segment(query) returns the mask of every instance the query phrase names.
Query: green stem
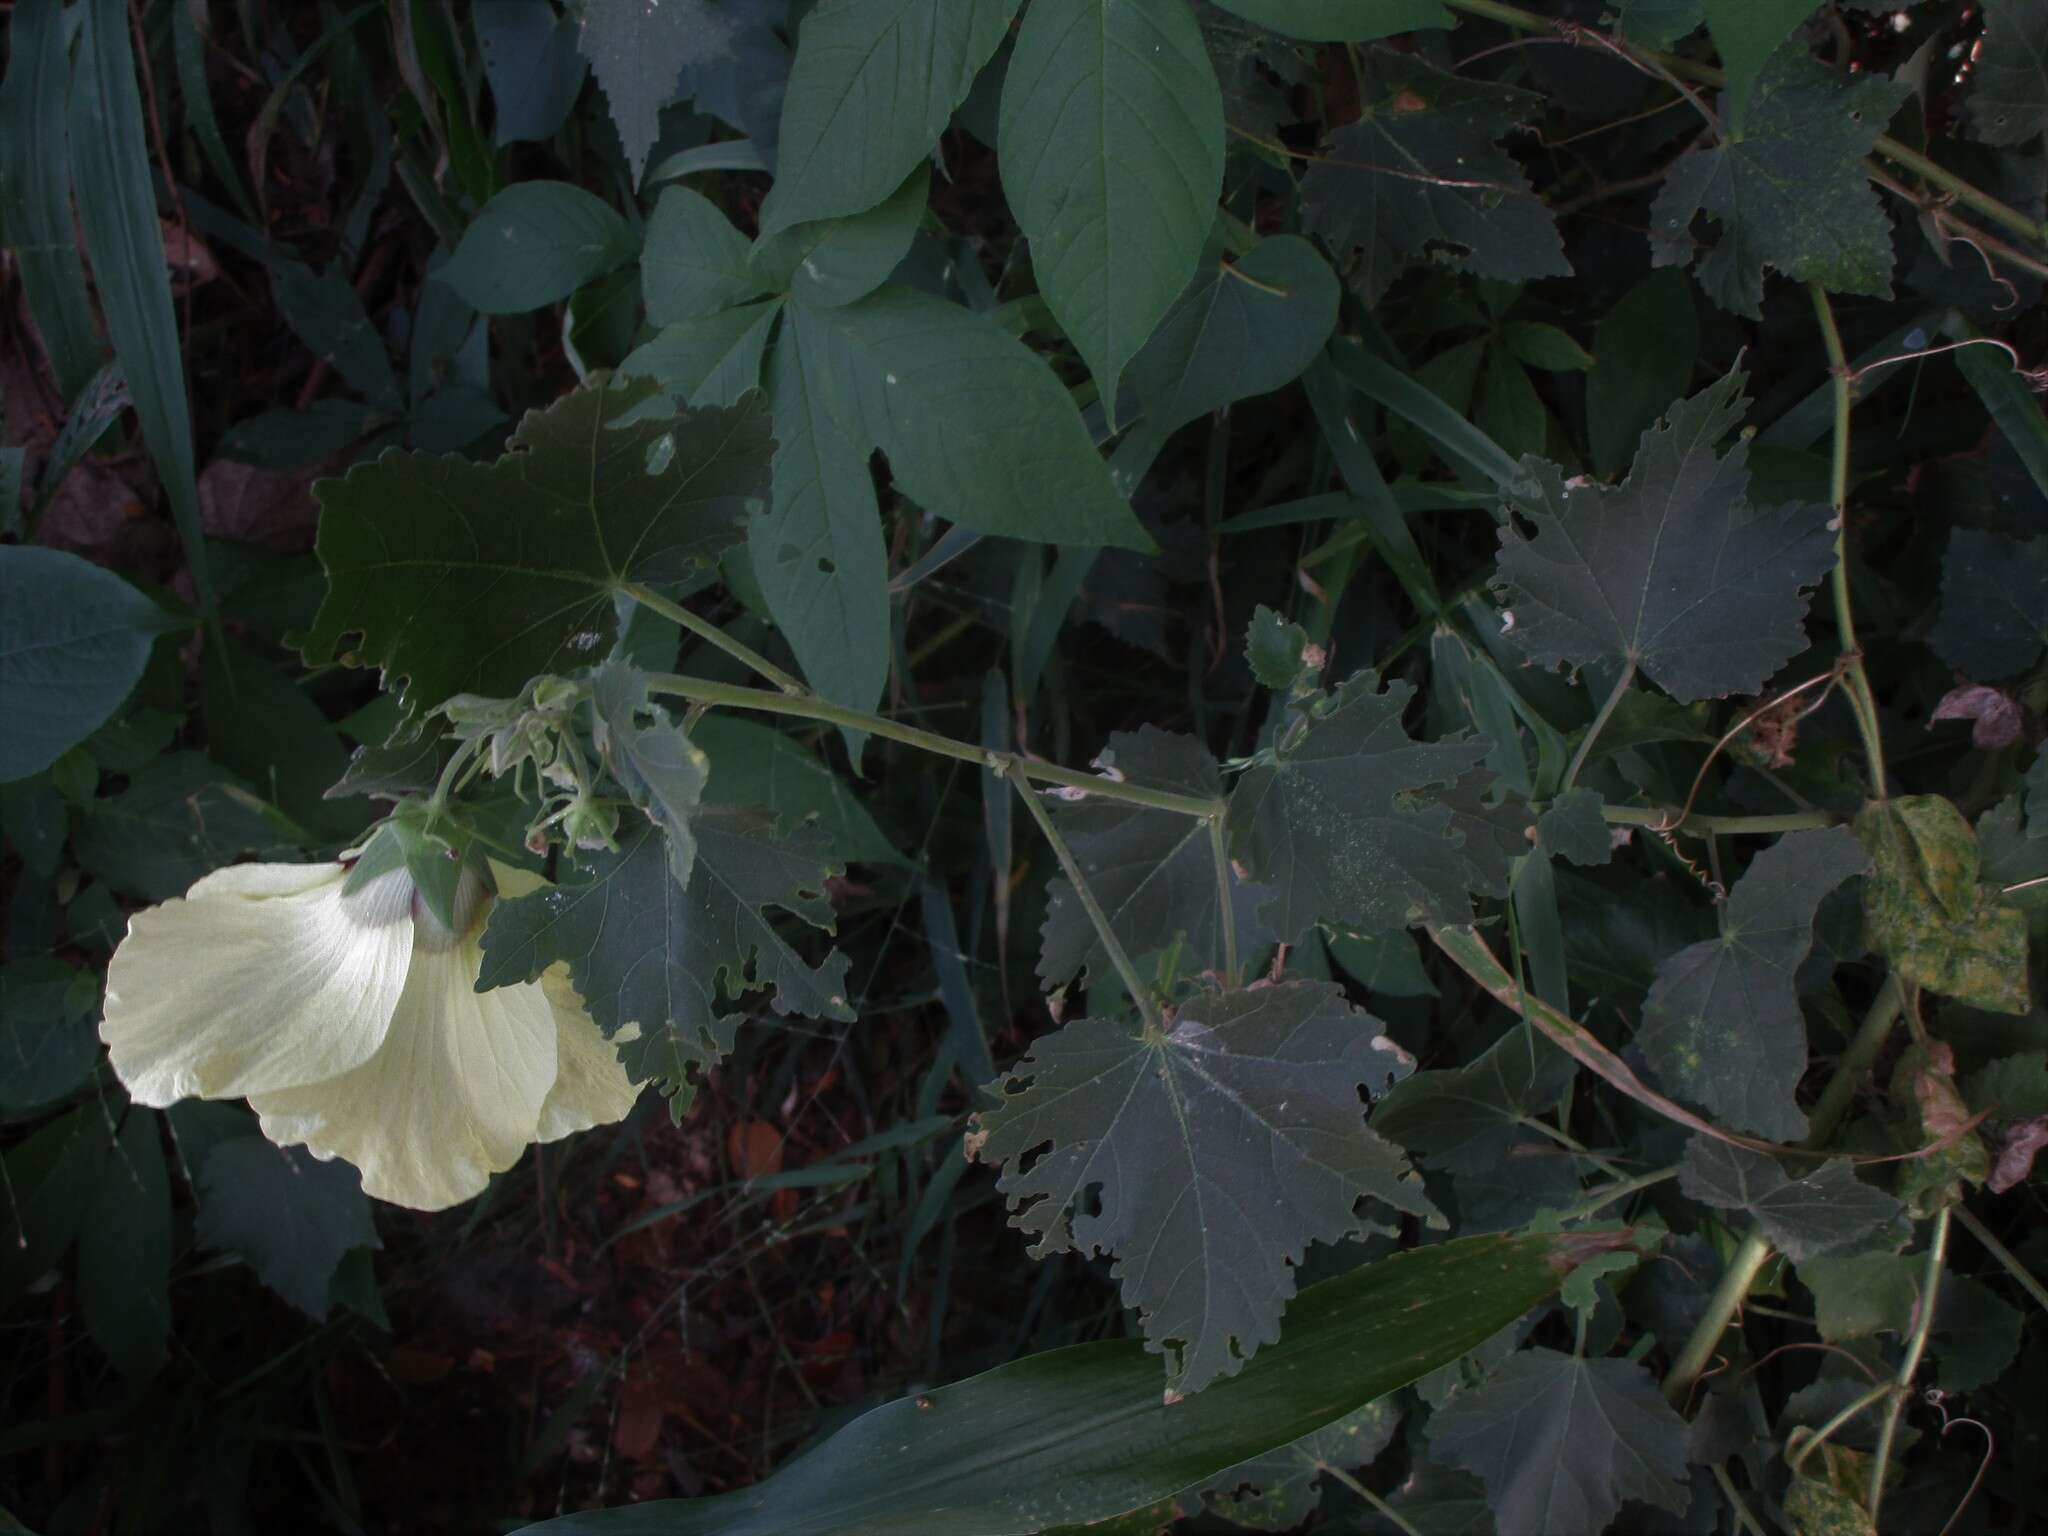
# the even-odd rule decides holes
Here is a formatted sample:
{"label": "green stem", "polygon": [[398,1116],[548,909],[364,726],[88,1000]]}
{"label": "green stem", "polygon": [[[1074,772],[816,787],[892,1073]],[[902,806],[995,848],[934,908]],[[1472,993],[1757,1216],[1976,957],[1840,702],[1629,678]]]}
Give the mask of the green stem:
{"label": "green stem", "polygon": [[1079,789],[1104,798],[1203,819],[1222,814],[1222,802],[1156,790],[1009,754],[899,723],[881,716],[840,706],[812,697],[798,697],[675,674],[650,675],[649,691],[709,705],[746,709],[845,726],[938,755],[972,763],[996,773],[1006,773],[1013,761],[1030,780]]}
{"label": "green stem", "polygon": [[1218,919],[1220,924],[1227,986],[1235,989],[1241,981],[1231,886],[1232,871],[1225,839],[1224,818],[1220,813],[1208,818],[1208,831],[1218,890]]}
{"label": "green stem", "polygon": [[[2048,247],[2048,226],[1988,194],[1921,153],[1887,136],[1875,140],[1874,153],[1917,175],[1957,201],[1965,204],[2036,244]],[[1552,18],[1494,0],[1442,0],[1449,9],[1492,20],[1521,31],[1568,34],[1571,29]],[[1676,76],[1715,87],[1726,84],[1723,70],[1680,57],[1631,48],[1637,58],[1655,63]]]}
{"label": "green stem", "polygon": [[1350,1473],[1339,1467],[1325,1463],[1320,1469],[1365,1502],[1405,1536],[1422,1536],[1417,1528],[1404,1518],[1383,1499],[1362,1484]]}
{"label": "green stem", "polygon": [[[1753,1228],[1744,1239],[1665,1382],[1667,1399],[1678,1401],[1708,1364],[1772,1250],[1760,1228]],[[1876,1056],[1900,1012],[1904,996],[1896,977],[1887,977],[1809,1116],[1809,1133],[1803,1145],[1816,1150],[1828,1143],[1848,1108],[1860,1079]]]}
{"label": "green stem", "polygon": [[1896,1378],[1897,1388],[1877,1442],[1871,1474],[1869,1505],[1873,1526],[1877,1522],[1889,1460],[1899,1422],[1914,1379],[1920,1367],[1936,1311],[1950,1227],[1950,1208],[1945,1206],[1936,1213],[1921,1284],[1918,1315]]}
{"label": "green stem", "polygon": [[1859,1414],[1877,1402],[1893,1394],[1897,1390],[1893,1382],[1880,1382],[1859,1396],[1823,1423],[1819,1429],[1801,1439],[1788,1459],[1789,1470],[1797,1473],[1813,1450],[1817,1449]]}
{"label": "green stem", "polygon": [[1745,1536],[1766,1536],[1766,1532],[1749,1509],[1722,1465],[1716,1462],[1711,1468],[1712,1475],[1724,1497],[1729,1501]]}
{"label": "green stem", "polygon": [[1114,967],[1138,1009],[1148,1040],[1162,1037],[1163,1026],[1155,999],[1140,977],[1099,904],[1085,876],[1038,794],[1025,774],[1023,762],[1013,756],[1007,761],[1006,774],[1051,847]]}
{"label": "green stem", "polygon": [[1636,667],[1634,658],[1626,661],[1614,686],[1588,728],[1568,766],[1559,787],[1560,795],[1572,787],[1594,744],[1627,690],[1635,675]]}
{"label": "green stem", "polygon": [[1695,1381],[1711,1361],[1723,1335],[1771,1254],[1771,1246],[1759,1231],[1753,1230],[1742,1242],[1711,1297],[1706,1312],[1667,1375],[1663,1390],[1667,1399],[1675,1404],[1685,1399]]}
{"label": "green stem", "polygon": [[2048,1312],[2048,1290],[1965,1206],[1954,1207],[1954,1217],[2007,1271],[2012,1278],[2044,1312]]}
{"label": "green stem", "polygon": [[1853,405],[1851,369],[1825,288],[1814,282],[1810,290],[1830,364],[1835,399],[1830,488],[1835,530],[1835,561],[1831,579],[1839,642],[1850,700],[1862,738],[1875,799],[1885,799],[1887,780],[1876,702],[1859,645],[1850,597],[1847,556],[1848,513],[1847,509],[1850,462],[1850,422]]}
{"label": "green stem", "polygon": [[620,592],[654,612],[673,621],[687,631],[727,654],[789,696],[807,696],[809,691],[802,682],[701,616],[638,583],[627,583],[618,588]]}
{"label": "green stem", "polygon": [[[1751,816],[1717,816],[1696,814],[1686,817],[1679,830],[1688,835],[1772,834],[1835,825],[1839,818],[1826,810]],[[1641,807],[1604,805],[1601,816],[1610,824],[1656,828],[1669,826],[1678,820],[1678,810],[1667,807]]]}
{"label": "green stem", "polygon": [[1568,1221],[1587,1218],[1610,1204],[1677,1177],[1681,1170],[1677,1164],[1605,1186],[1592,1192],[1590,1196],[1566,1211],[1560,1219]]}

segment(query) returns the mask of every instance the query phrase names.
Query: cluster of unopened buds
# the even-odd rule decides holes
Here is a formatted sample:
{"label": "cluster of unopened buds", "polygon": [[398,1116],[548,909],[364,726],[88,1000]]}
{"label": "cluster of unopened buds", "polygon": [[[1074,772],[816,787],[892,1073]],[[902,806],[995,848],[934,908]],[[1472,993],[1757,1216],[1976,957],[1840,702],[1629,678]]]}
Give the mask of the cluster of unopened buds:
{"label": "cluster of unopened buds", "polygon": [[545,853],[552,829],[558,827],[567,844],[580,850],[615,849],[619,808],[596,793],[596,776],[578,734],[576,716],[589,691],[587,684],[552,675],[535,679],[515,698],[497,699],[471,694],[456,695],[440,707],[461,749],[480,754],[479,765],[493,777],[511,776],[516,790],[524,795],[526,770],[531,769],[538,812],[524,836],[529,852]]}

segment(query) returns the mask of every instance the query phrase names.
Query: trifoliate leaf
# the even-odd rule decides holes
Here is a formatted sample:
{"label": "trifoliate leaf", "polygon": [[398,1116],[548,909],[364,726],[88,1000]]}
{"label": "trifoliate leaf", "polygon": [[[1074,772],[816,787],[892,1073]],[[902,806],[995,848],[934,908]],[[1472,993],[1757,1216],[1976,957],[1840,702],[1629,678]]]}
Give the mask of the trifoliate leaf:
{"label": "trifoliate leaf", "polygon": [[1145,409],[1151,430],[1162,434],[1237,401],[1278,390],[1298,377],[1323,349],[1335,323],[1341,285],[1314,246],[1297,236],[1279,235],[1264,240],[1234,263],[1214,252],[1165,315],[1151,339],[1130,363],[1129,376]]}
{"label": "trifoliate leaf", "polygon": [[2031,667],[2048,643],[2048,536],[2024,540],[1993,532],[1959,527],[1951,536],[1943,564],[1941,615],[1927,639],[1941,658],[1973,680],[1988,681],[2009,677]]}
{"label": "trifoliate leaf", "polygon": [[1539,1347],[1513,1355],[1484,1383],[1460,1393],[1430,1421],[1430,1456],[1435,1462],[1475,1473],[1484,1482],[1500,1531],[1558,1536],[1598,1536],[1627,1499],[1641,1500],[1680,1514],[1687,1508],[1687,1424],[1663,1399],[1652,1376],[1643,1367],[1620,1359],[1581,1359]]}
{"label": "trifoliate leaf", "polygon": [[687,885],[695,855],[695,842],[689,826],[703,796],[710,769],[708,758],[648,695],[647,675],[621,663],[608,661],[593,674],[591,698],[596,718],[596,742],[615,775],[667,837],[669,868],[678,885]]}
{"label": "trifoliate leaf", "polygon": [[622,387],[584,386],[521,421],[506,455],[492,462],[392,451],[315,486],[323,511],[317,545],[329,588],[304,644],[309,663],[327,664],[346,650],[358,664],[381,667],[393,683],[404,678],[403,704],[412,720],[460,691],[509,698],[535,675],[571,672],[606,654],[617,631],[613,589],[626,582],[677,582],[743,539],[748,503],[767,496],[770,449],[768,413],[759,402],[671,417],[653,415],[616,429],[607,424],[656,397],[655,385],[642,380]]}
{"label": "trifoliate leaf", "polygon": [[[1196,818],[1097,796],[1074,799],[1061,794],[1053,800],[1052,815],[1120,942],[1133,957],[1159,953],[1180,942],[1182,971],[1221,970],[1225,963],[1219,889],[1208,824]],[[1147,725],[1135,733],[1117,733],[1096,763],[1127,783],[1220,801],[1223,787],[1216,759],[1193,737],[1166,733]],[[1050,884],[1038,972],[1048,987],[1060,986],[1084,971],[1093,979],[1109,973],[1109,957],[1068,881],[1059,877]],[[1256,916],[1270,893],[1231,872],[1231,908],[1241,961],[1251,961],[1273,938]]]}
{"label": "trifoliate leaf", "polygon": [[1857,817],[1856,833],[1874,860],[1875,872],[1864,888],[1864,910],[1871,946],[1882,951],[1903,979],[1992,1011],[2021,1014],[2029,1010],[2026,915],[2003,902],[1995,889],[1980,883],[1981,861],[1975,833],[1954,804],[1941,796],[1919,795],[1872,802]]}
{"label": "trifoliate leaf", "polygon": [[1359,74],[1361,120],[1334,132],[1301,184],[1307,227],[1337,248],[1361,253],[1352,279],[1363,299],[1374,304],[1407,263],[1429,251],[1433,258],[1481,276],[1512,281],[1571,273],[1555,221],[1514,159],[1496,146],[1496,140],[1540,114],[1543,99],[1533,93],[1437,71],[1411,55],[1375,50],[1366,54]]}
{"label": "trifoliate leaf", "polygon": [[1971,124],[1978,138],[1998,146],[2020,146],[2048,127],[2048,0],[1984,0],[1985,31],[1975,54],[1971,89],[1965,99]]}
{"label": "trifoliate leaf", "polygon": [[[1862,163],[1907,91],[1906,85],[1881,78],[1841,76],[1798,49],[1780,49],[1758,73],[1744,123],[1719,142],[1680,157],[1651,206],[1651,245],[1655,265],[1693,265],[1702,287],[1724,310],[1760,319],[1764,269],[1771,268],[1794,280],[1818,282],[1834,292],[1889,298],[1892,255],[1889,223]],[[1710,247],[1694,238],[1694,224],[1703,212],[1719,231]]]}
{"label": "trifoliate leaf", "polygon": [[1578,786],[1558,796],[1537,821],[1539,848],[1581,866],[1603,865],[1611,861],[1614,849],[1613,834],[1602,814],[1603,800],[1597,791]]}
{"label": "trifoliate leaf", "polygon": [[[866,713],[876,707],[888,679],[891,637],[888,561],[867,442],[841,370],[838,340],[804,305],[794,305],[785,319],[767,371],[777,439],[771,508],[749,525],[748,544],[752,568],[778,628],[790,645],[807,681],[828,700]],[[849,732],[849,748],[857,771],[860,761],[859,741]]]}
{"label": "trifoliate leaf", "polygon": [[1394,1087],[1374,1110],[1371,1124],[1381,1135],[1417,1154],[1425,1167],[1449,1173],[1457,1200],[1460,1231],[1502,1230],[1522,1225],[1542,1206],[1564,1206],[1579,1190],[1572,1160],[1551,1139],[1530,1128],[1530,1120],[1552,1113],[1576,1071],[1571,1059],[1542,1039],[1520,1032],[1504,1036],[1467,1066],[1420,1071]]}
{"label": "trifoliate leaf", "polygon": [[1794,1095],[1808,1062],[1806,1032],[1798,1001],[1795,974],[1812,947],[1814,917],[1823,897],[1851,877],[1870,868],[1870,858],[1847,828],[1791,832],[1756,857],[1721,909],[1721,936],[1689,946],[1659,963],[1636,1042],[1657,1072],[1677,1094],[1706,1106],[1723,1124],[1779,1140],[1797,1140],[1808,1128]]}
{"label": "trifoliate leaf", "polygon": [[849,958],[835,950],[816,968],[806,963],[776,930],[768,914],[776,907],[830,932],[834,920],[822,886],[833,868],[824,860],[821,835],[807,827],[783,836],[772,818],[752,806],[701,807],[690,820],[698,851],[686,890],[671,875],[665,836],[650,826],[622,839],[619,851],[588,856],[589,879],[496,903],[484,934],[480,989],[533,981],[549,964],[566,960],[584,1005],[609,1037],[636,1025],[638,1037],[621,1043],[620,1057],[635,1079],[660,1079],[679,1116],[695,1094],[689,1072],[729,1053],[746,1012],[729,1004],[751,988],[764,987],[777,1014],[853,1020],[845,993]]}
{"label": "trifoliate leaf", "polygon": [[1204,1497],[1208,1510],[1237,1526],[1259,1530],[1290,1531],[1304,1524],[1320,1504],[1320,1481],[1328,1469],[1350,1472],[1372,1463],[1389,1444],[1401,1418],[1399,1406],[1390,1398],[1382,1398],[1287,1446],[1234,1467],[1199,1485],[1193,1492]]}
{"label": "trifoliate leaf", "polygon": [[753,299],[770,288],[751,266],[752,248],[723,212],[700,194],[684,186],[665,187],[648,221],[641,258],[641,286],[649,323],[658,327],[700,318]]}
{"label": "trifoliate leaf", "polygon": [[1680,1187],[1687,1196],[1720,1209],[1745,1211],[1760,1225],[1776,1247],[1797,1262],[1824,1253],[1860,1245],[1866,1246],[1902,1214],[1902,1206],[1888,1194],[1857,1179],[1847,1159],[1835,1158],[1792,1177],[1770,1156],[1695,1134],[1681,1162]]}
{"label": "trifoliate leaf", "polygon": [[857,415],[864,444],[882,449],[897,485],[921,507],[980,531],[1035,541],[1150,549],[1152,542],[1116,488],[1065,387],[1047,363],[981,314],[892,283],[854,304],[803,310],[804,320],[832,342],[828,360],[836,389]]}
{"label": "trifoliate leaf", "polygon": [[1258,1348],[1278,1337],[1280,1313],[1295,1290],[1294,1268],[1311,1242],[1333,1243],[1377,1229],[1357,1208],[1364,1196],[1411,1214],[1435,1216],[1398,1150],[1365,1128],[1361,1091],[1380,1092],[1411,1068],[1413,1062],[1331,983],[1291,982],[1259,989],[1202,995],[1181,1008],[1164,1033],[1150,1038],[1109,1019],[1082,1019],[1042,1039],[996,1088],[1001,1103],[981,1116],[979,1157],[1008,1165],[1000,1181],[1016,1225],[1037,1236],[1033,1254],[1109,1252],[1125,1303],[1138,1310],[1149,1348],[1168,1356],[1170,1390],[1186,1394],[1237,1371]]}
{"label": "trifoliate leaf", "polygon": [[1046,302],[1094,376],[1113,425],[1118,380],[1194,273],[1221,194],[1225,152],[1221,92],[1196,22],[1183,0],[1032,0],[1017,35],[1004,83],[998,141],[1003,189],[1027,240]]}
{"label": "trifoliate leaf", "polygon": [[1766,508],[1750,503],[1746,441],[1718,455],[1714,445],[1742,418],[1744,376],[1737,371],[1671,408],[1664,421],[1643,434],[1629,477],[1622,485],[1566,484],[1558,467],[1534,458],[1522,461],[1536,494],[1512,497],[1514,511],[1537,528],[1531,539],[1511,520],[1501,528],[1498,590],[1513,607],[1512,639],[1543,666],[1627,660],[1681,702],[1755,691],[1805,644],[1803,591],[1831,568],[1834,552],[1827,506],[1795,503]]}
{"label": "trifoliate leaf", "polygon": [[1368,41],[1409,31],[1451,26],[1452,18],[1436,0],[1374,0],[1369,5],[1356,0],[1215,0],[1222,8],[1284,35],[1311,41]]}
{"label": "trifoliate leaf", "polygon": [[697,407],[735,406],[745,393],[759,386],[767,343],[786,302],[778,299],[741,306],[666,326],[623,360],[618,371],[623,378],[655,380],[662,395],[640,408],[644,412],[672,413],[682,403]]}
{"label": "trifoliate leaf", "polygon": [[658,111],[677,95],[678,81],[687,65],[701,69],[729,55],[738,23],[711,0],[583,0],[579,44],[603,91],[624,147],[633,184],[638,186],[649,153],[659,134]]}
{"label": "trifoliate leaf", "polygon": [[763,235],[803,222],[861,213],[886,199],[930,152],[979,73],[1007,33],[1022,0],[826,0],[806,15],[797,34],[797,54],[783,102],[776,181],[760,213]]}
{"label": "trifoliate leaf", "polygon": [[1493,776],[1480,769],[1490,744],[1463,736],[1423,744],[1407,736],[1400,719],[1415,691],[1399,681],[1377,691],[1377,678],[1360,673],[1332,694],[1302,702],[1269,754],[1243,775],[1231,795],[1227,823],[1231,851],[1253,881],[1276,888],[1261,915],[1284,942],[1318,923],[1371,930],[1470,919],[1470,893],[1506,894],[1509,858],[1527,850],[1521,829],[1528,819],[1509,806],[1490,808],[1479,798]]}
{"label": "trifoliate leaf", "polygon": [[752,249],[751,264],[755,277],[771,290],[786,290],[803,304],[826,307],[853,302],[876,290],[894,272],[912,245],[927,206],[931,179],[930,164],[922,162],[885,201],[862,213],[796,225],[763,237]]}
{"label": "trifoliate leaf", "polygon": [[471,223],[450,259],[435,271],[435,280],[449,284],[471,308],[486,314],[512,314],[540,308],[566,298],[578,288],[633,261],[639,249],[633,230],[610,205],[572,183],[536,180],[514,183],[494,196]]}
{"label": "trifoliate leaf", "polygon": [[213,1251],[235,1250],[243,1254],[265,1286],[317,1321],[328,1316],[334,1272],[349,1249],[382,1247],[356,1168],[341,1160],[319,1160],[300,1149],[275,1146],[258,1134],[234,1136],[207,1150],[196,1175],[199,1203],[193,1231],[200,1246]]}

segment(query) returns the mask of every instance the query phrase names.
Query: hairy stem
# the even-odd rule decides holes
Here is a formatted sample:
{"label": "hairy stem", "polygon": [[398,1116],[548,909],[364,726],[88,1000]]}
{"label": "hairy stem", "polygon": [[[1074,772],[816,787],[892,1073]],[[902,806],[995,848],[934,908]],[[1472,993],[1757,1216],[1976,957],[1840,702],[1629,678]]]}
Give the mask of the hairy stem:
{"label": "hairy stem", "polygon": [[1834,415],[1830,493],[1835,534],[1835,562],[1831,579],[1843,674],[1862,739],[1875,799],[1885,799],[1887,781],[1876,699],[1869,682],[1856,631],[1848,583],[1847,547],[1848,521],[1847,507],[1850,460],[1850,421],[1853,404],[1851,369],[1825,288],[1816,283],[1809,286],[1827,352],[1833,381]]}
{"label": "hairy stem", "polygon": [[617,590],[652,611],[675,622],[687,631],[727,654],[788,695],[805,697],[810,692],[802,682],[701,616],[655,592],[643,584],[629,582]]}
{"label": "hairy stem", "polygon": [[1232,871],[1225,840],[1223,816],[1219,813],[1208,818],[1208,832],[1218,890],[1218,911],[1227,985],[1233,989],[1240,984],[1239,957],[1231,887]]}
{"label": "hairy stem", "polygon": [[1222,802],[1156,790],[1005,753],[807,696],[793,696],[675,674],[656,674],[649,677],[649,691],[716,707],[740,708],[848,727],[929,752],[984,767],[995,773],[1006,773],[1013,762],[1028,779],[1082,790],[1109,799],[1203,819],[1222,814]]}
{"label": "hairy stem", "polygon": [[1871,1476],[1869,1508],[1874,1526],[1881,1504],[1885,1479],[1898,1425],[1914,1379],[1920,1367],[1936,1311],[1950,1228],[1950,1208],[1944,1206],[1935,1217],[1923,1274],[1917,1316],[1896,1379],[1896,1387],[1875,1450]]}
{"label": "hairy stem", "polygon": [[1693,835],[1772,834],[1835,825],[1839,818],[1825,810],[1750,816],[1691,815],[1684,818],[1682,827],[1671,827],[1681,814],[1676,808],[1603,805],[1602,816],[1609,823],[1615,825],[1667,828]]}
{"label": "hairy stem", "polygon": [[1011,756],[1004,771],[1053,850],[1114,967],[1136,1005],[1149,1039],[1161,1036],[1163,1028],[1157,1004],[1121,944],[1078,863],[1025,772],[1024,763]]}

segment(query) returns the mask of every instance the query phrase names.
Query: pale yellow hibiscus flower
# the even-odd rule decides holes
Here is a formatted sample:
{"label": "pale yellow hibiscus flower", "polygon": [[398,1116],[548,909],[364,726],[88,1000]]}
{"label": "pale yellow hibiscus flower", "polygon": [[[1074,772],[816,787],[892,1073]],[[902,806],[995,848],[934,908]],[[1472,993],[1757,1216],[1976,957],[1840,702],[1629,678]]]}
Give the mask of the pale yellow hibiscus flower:
{"label": "pale yellow hibiscus flower", "polygon": [[[302,865],[250,864],[220,870],[195,884],[185,897],[136,913],[109,966],[102,1033],[116,1072],[136,1102],[160,1108],[187,1097],[248,1098],[268,1139],[355,1164],[368,1194],[398,1205],[435,1211],[471,1198],[533,1144],[624,1117],[639,1093],[584,1008],[560,964],[532,983],[479,992],[480,937],[491,896],[478,876],[466,873],[455,895],[453,930],[430,912],[402,866],[345,891],[350,866],[333,862]],[[515,896],[540,887],[538,878],[493,864],[501,892]]]}

